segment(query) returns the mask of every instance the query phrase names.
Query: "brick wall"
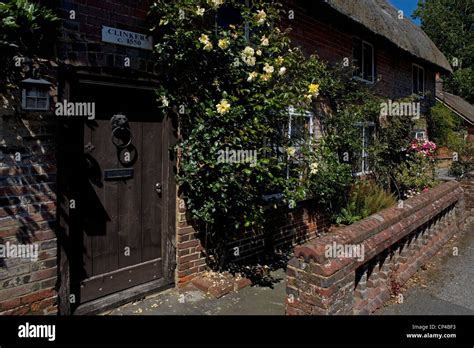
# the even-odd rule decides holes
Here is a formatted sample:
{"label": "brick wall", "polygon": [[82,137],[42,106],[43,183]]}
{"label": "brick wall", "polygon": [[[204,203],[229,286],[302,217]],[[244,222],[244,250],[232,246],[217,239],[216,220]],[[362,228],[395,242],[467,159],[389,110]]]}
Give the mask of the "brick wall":
{"label": "brick wall", "polygon": [[[159,67],[151,59],[151,51],[106,43],[102,43],[102,26],[107,26],[147,34],[151,33],[146,25],[146,15],[152,1],[144,0],[87,0],[60,0],[60,13],[62,20],[58,33],[58,57],[62,62],[73,66],[119,68],[124,68],[122,74],[127,74],[127,72],[138,71],[144,73],[152,73]],[[130,66],[125,66],[125,58],[130,58]],[[76,16],[71,20],[71,10]]]}
{"label": "brick wall", "polygon": [[[403,207],[392,207],[359,222],[341,229],[324,237],[295,248],[295,256],[290,262],[287,269],[287,290],[286,313],[290,315],[349,314],[368,314],[376,310],[389,298],[392,291],[402,285],[430,258],[455,234],[465,230],[464,193],[459,183],[452,181],[440,185],[430,191],[405,201]],[[360,254],[350,253],[331,254],[327,251],[354,245],[364,251]]]}
{"label": "brick wall", "polygon": [[300,1],[291,0],[285,3],[285,9],[294,11],[294,19],[285,19],[283,26],[292,28],[291,36],[293,43],[301,47],[308,54],[316,53],[322,59],[332,65],[342,65],[344,58],[348,58],[352,63],[352,40],[354,36],[358,37],[374,45],[376,76],[377,81],[373,87],[375,92],[383,96],[394,99],[406,97],[412,95],[412,62],[425,67],[425,79],[426,103],[431,106],[434,102],[435,92],[435,72],[432,66],[404,52],[384,38],[374,34],[365,28],[330,9],[322,1],[320,4],[302,5]]}
{"label": "brick wall", "polygon": [[[269,212],[266,221],[265,229],[262,231],[244,230],[236,233],[235,238],[228,243],[225,249],[225,256],[226,262],[238,265],[244,262],[250,263],[269,256],[276,252],[285,250],[292,246],[303,243],[327,232],[330,225],[328,218],[318,208],[313,200],[302,202],[293,210],[280,209]],[[206,238],[205,229],[194,226],[186,217],[186,209],[184,201],[180,198],[179,203],[177,231],[177,259],[176,284],[180,287],[185,285],[196,276],[208,269],[206,261]]]}
{"label": "brick wall", "polygon": [[[3,95],[4,107],[0,111],[0,245],[11,248],[25,245],[38,246],[38,258],[19,258],[11,254],[0,256],[0,314],[48,314],[57,312],[57,297],[55,289],[57,277],[57,243],[55,230],[56,222],[56,167],[54,138],[55,122],[52,112],[23,113],[19,106],[19,90],[9,90]],[[55,69],[48,63],[44,62],[36,66],[41,70],[41,78],[55,82]],[[55,97],[55,90],[51,89],[51,105]]]}
{"label": "brick wall", "polygon": [[474,144],[474,125],[469,124],[468,123],[466,127],[468,134],[468,140],[469,142],[473,142]]}

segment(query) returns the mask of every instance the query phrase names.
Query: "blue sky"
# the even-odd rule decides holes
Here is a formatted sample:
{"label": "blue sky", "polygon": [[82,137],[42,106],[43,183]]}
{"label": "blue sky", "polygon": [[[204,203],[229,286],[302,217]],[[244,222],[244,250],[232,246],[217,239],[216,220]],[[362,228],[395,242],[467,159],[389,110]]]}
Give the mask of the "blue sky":
{"label": "blue sky", "polygon": [[[414,20],[410,17],[413,12],[417,7],[418,0],[389,0],[391,4],[397,8],[398,9],[403,11],[405,15],[405,17],[411,19],[412,21]],[[418,25],[420,24],[418,19],[414,22]]]}

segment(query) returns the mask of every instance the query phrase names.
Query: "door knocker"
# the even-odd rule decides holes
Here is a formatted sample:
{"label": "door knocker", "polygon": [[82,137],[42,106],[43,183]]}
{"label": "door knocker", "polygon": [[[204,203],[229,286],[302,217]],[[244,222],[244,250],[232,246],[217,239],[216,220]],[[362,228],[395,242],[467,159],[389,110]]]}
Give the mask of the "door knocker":
{"label": "door knocker", "polygon": [[126,148],[130,146],[132,142],[133,138],[128,122],[128,118],[122,114],[116,114],[111,118],[112,132],[112,141],[115,146],[119,148]]}

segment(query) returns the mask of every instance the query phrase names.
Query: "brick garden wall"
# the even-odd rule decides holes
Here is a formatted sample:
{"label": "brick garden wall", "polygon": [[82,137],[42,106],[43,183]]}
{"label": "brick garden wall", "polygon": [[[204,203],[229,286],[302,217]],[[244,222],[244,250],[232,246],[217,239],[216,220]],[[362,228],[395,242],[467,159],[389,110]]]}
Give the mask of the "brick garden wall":
{"label": "brick garden wall", "polygon": [[[303,243],[327,232],[330,225],[328,218],[323,214],[313,201],[301,202],[294,210],[280,209],[270,212],[265,227],[265,231],[257,232],[249,230],[236,234],[235,240],[230,242],[226,249],[226,261],[238,264],[245,262],[252,262],[266,257],[295,245]],[[204,229],[199,229],[187,220],[185,202],[180,198],[179,203],[177,233],[177,259],[176,284],[180,287],[184,286],[195,277],[208,269],[206,262],[206,238]]]}
{"label": "brick garden wall", "polygon": [[[389,299],[392,291],[402,285],[455,234],[464,231],[466,227],[465,222],[467,216],[464,206],[464,194],[459,182],[452,181],[440,185],[430,191],[405,201],[403,207],[392,207],[350,226],[341,229],[324,237],[295,248],[295,256],[290,262],[287,269],[287,289],[286,314],[293,315],[350,314],[368,314],[374,311]],[[327,253],[329,246],[364,246],[363,259],[347,254],[332,255]]]}
{"label": "brick garden wall", "polygon": [[[19,90],[13,90],[0,97],[3,101],[0,111],[0,242],[1,246],[38,245],[38,259],[10,257],[0,257],[0,314],[46,314],[55,313],[57,309],[57,297],[55,289],[57,277],[57,242],[55,230],[56,222],[56,166],[54,133],[55,135],[55,120],[51,112],[23,113],[19,106]],[[36,66],[40,68],[41,78],[55,82],[55,69],[48,63],[42,63]],[[51,89],[51,105],[55,97],[55,90]]]}

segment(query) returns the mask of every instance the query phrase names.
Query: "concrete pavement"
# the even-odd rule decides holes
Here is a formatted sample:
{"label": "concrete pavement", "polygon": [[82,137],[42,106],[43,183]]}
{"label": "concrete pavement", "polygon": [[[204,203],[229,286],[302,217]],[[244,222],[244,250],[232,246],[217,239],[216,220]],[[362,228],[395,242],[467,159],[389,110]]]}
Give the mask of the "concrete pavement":
{"label": "concrete pavement", "polygon": [[[429,262],[425,270],[419,270],[409,282],[401,304],[391,303],[379,310],[376,314],[407,315],[474,315],[474,231],[469,231],[447,243]],[[453,255],[457,247],[458,257]]]}

